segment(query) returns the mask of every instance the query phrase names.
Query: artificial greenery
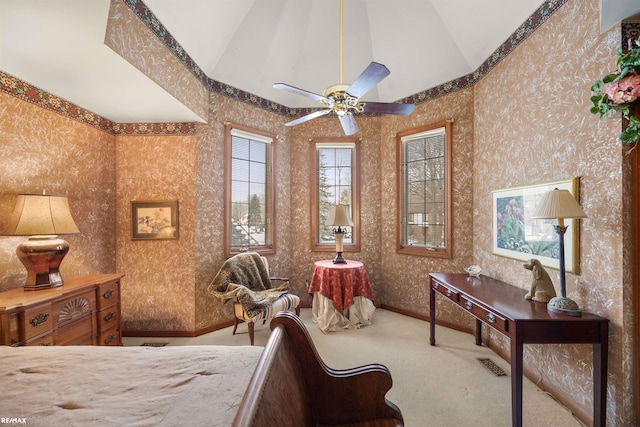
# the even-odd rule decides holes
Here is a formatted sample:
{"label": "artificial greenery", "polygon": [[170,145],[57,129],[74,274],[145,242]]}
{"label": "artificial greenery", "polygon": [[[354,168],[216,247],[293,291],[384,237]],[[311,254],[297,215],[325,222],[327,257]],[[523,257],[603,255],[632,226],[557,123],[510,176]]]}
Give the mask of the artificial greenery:
{"label": "artificial greenery", "polygon": [[622,48],[617,48],[617,70],[596,81],[591,88],[593,94],[590,99],[594,104],[589,111],[593,114],[598,114],[602,117],[609,113],[620,112],[628,122],[627,128],[618,137],[623,143],[634,144],[640,139],[640,120],[634,116],[630,116],[630,105],[640,97],[640,47],[636,47],[623,54]]}

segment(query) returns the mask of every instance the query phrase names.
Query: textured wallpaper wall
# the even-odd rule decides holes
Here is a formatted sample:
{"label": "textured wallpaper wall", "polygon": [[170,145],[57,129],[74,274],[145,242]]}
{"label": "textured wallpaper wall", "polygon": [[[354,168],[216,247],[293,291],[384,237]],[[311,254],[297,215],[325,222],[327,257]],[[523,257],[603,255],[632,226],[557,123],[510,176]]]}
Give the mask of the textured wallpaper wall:
{"label": "textured wallpaper wall", "polygon": [[[69,242],[70,249],[60,268],[63,275],[91,273],[110,273],[115,271],[115,179],[115,139],[113,135],[4,93],[0,91],[0,215],[4,216],[12,213],[16,194],[25,193],[43,193],[68,196],[70,209],[80,233],[63,237]],[[24,238],[0,236],[0,291],[22,287],[26,278],[26,270],[15,254],[15,249]]]}
{"label": "textured wallpaper wall", "polygon": [[[116,271],[127,274],[122,286],[122,316],[123,330],[146,331],[194,331],[195,305],[194,299],[196,215],[195,171],[196,165],[196,150],[195,135],[179,136],[164,135],[150,136],[121,135],[116,138],[116,153],[115,166],[117,173],[116,197],[117,201],[117,236]],[[179,201],[179,240],[132,240],[131,201],[175,201]]]}
{"label": "textured wallpaper wall", "polygon": [[[608,402],[608,425],[630,425],[632,418],[632,383],[626,376],[633,357],[633,341],[630,268],[623,257],[624,235],[631,212],[624,212],[625,156],[616,136],[622,126],[618,118],[600,120],[588,113],[590,84],[615,66],[615,49],[620,43],[619,29],[600,34],[598,0],[570,0],[474,86],[419,104],[411,117],[359,117],[362,149],[362,247],[359,253],[347,253],[345,257],[365,262],[378,302],[425,317],[428,312],[427,273],[434,271],[460,271],[472,262],[484,266],[488,274],[521,287],[528,287],[529,274],[519,262],[491,254],[491,191],[495,189],[581,176],[581,201],[588,216],[581,224],[581,276],[567,275],[568,292],[583,308],[611,319]],[[310,278],[313,262],[329,255],[309,251],[310,183],[309,139],[342,134],[336,118],[321,118],[293,128],[284,127],[285,117],[219,94],[208,94],[208,124],[196,124],[196,135],[112,135],[0,92],[0,163],[1,167],[0,208],[6,213],[9,193],[41,191],[70,195],[72,211],[82,233],[68,238],[72,248],[63,268],[63,274],[121,271],[128,274],[123,283],[123,318],[125,329],[193,331],[230,321],[231,309],[208,295],[205,288],[223,261],[223,136],[225,119],[277,134],[277,254],[270,257],[273,272],[291,277],[294,291],[309,303],[304,280]],[[442,261],[395,254],[396,175],[394,136],[398,131],[453,118],[453,178],[454,258]],[[588,420],[591,412],[591,346],[525,346],[525,366],[530,376],[549,389]],[[138,199],[180,199],[180,241],[130,241],[130,201]],[[13,254],[19,238],[0,237],[1,290],[17,286],[23,268]],[[470,329],[474,324],[467,314],[442,304],[440,319]],[[509,342],[500,335],[487,333],[492,347],[507,355]]]}
{"label": "textured wallpaper wall", "polygon": [[[622,149],[616,137],[621,125],[619,118],[601,120],[589,113],[590,86],[615,66],[615,50],[620,44],[619,28],[601,35],[599,31],[599,1],[569,1],[475,86],[473,168],[474,214],[473,218],[474,262],[483,266],[490,275],[522,287],[528,287],[530,276],[519,262],[493,255],[491,241],[491,190],[581,176],[581,201],[588,218],[581,221],[581,275],[567,274],[567,293],[584,309],[611,319],[609,363],[608,425],[629,425],[631,385],[623,379],[623,366],[630,366],[631,355],[624,336],[632,333],[630,317],[625,318],[625,287],[630,291],[623,275],[623,235],[624,231]],[[531,375],[545,387],[555,391],[584,414],[590,414],[592,406],[591,389],[591,349],[589,345],[559,346],[528,345],[525,350],[524,364]],[[508,341],[498,334],[491,334],[492,343],[508,355]],[[557,271],[550,270],[552,276],[558,284]]]}

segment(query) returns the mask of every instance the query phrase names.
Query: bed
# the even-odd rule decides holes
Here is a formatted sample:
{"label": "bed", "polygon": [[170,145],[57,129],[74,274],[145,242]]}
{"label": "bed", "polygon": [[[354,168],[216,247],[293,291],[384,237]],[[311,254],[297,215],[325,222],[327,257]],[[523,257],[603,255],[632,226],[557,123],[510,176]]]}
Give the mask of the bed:
{"label": "bed", "polygon": [[3,391],[0,400],[0,417],[32,426],[70,425],[123,426],[316,426],[320,425],[401,426],[403,422],[401,411],[384,397],[392,384],[391,374],[383,365],[373,364],[346,370],[332,370],[321,361],[302,322],[293,314],[281,311],[271,322],[271,335],[265,347],[233,346],[127,347],[72,346],[68,347],[0,347]]}

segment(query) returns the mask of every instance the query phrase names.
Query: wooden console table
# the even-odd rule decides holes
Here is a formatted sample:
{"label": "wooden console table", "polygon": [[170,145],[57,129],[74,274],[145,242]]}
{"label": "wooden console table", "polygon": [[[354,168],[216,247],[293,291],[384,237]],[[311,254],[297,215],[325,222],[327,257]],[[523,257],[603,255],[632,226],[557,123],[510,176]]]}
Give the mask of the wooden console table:
{"label": "wooden console table", "polygon": [[581,317],[576,317],[548,312],[545,304],[524,299],[525,290],[491,278],[482,276],[478,278],[463,274],[430,273],[430,344],[435,346],[436,302],[435,294],[440,294],[465,310],[476,318],[476,345],[482,345],[481,322],[510,338],[512,410],[512,426],[522,426],[522,398],[523,344],[572,343],[589,343],[593,345],[593,422],[595,427],[604,427],[606,423],[606,400],[608,349],[608,320],[589,313],[583,313]]}
{"label": "wooden console table", "polygon": [[26,292],[21,288],[0,292],[0,345],[18,346],[25,345],[122,345],[120,318],[121,311],[120,298],[120,281],[123,274],[89,274],[65,277],[63,286]]}

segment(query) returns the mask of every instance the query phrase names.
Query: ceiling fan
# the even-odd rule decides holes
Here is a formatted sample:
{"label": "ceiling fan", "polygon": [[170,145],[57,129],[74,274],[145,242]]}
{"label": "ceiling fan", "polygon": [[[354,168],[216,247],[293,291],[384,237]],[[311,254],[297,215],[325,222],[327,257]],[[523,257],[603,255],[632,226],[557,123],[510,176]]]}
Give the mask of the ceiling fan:
{"label": "ceiling fan", "polygon": [[[372,61],[356,80],[350,85],[341,83],[328,87],[321,95],[283,83],[276,83],[272,87],[310,98],[324,104],[328,108],[313,112],[285,124],[287,126],[294,126],[324,115],[334,112],[338,117],[346,135],[352,135],[358,132],[358,127],[353,114],[365,112],[384,114],[409,115],[414,111],[414,104],[371,102],[363,102],[359,99],[391,73],[385,65]],[[343,0],[340,1],[340,81],[343,82]]]}

